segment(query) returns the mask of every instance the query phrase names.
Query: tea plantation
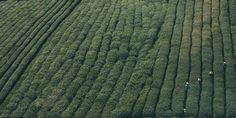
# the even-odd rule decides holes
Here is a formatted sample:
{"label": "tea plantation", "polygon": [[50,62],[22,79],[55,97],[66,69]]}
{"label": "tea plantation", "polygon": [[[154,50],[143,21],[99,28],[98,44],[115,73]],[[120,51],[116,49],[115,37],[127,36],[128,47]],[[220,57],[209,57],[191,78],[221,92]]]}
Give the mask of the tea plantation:
{"label": "tea plantation", "polygon": [[127,118],[168,118],[172,117],[223,118],[236,118],[236,0],[0,0],[0,118]]}

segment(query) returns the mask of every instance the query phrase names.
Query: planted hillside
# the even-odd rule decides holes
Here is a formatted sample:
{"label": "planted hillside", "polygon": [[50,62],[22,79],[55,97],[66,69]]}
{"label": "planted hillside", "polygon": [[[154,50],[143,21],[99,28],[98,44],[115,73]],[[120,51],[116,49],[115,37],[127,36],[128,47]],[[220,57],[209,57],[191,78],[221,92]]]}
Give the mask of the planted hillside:
{"label": "planted hillside", "polygon": [[0,118],[32,118],[36,117],[61,118],[138,118],[181,117],[232,118],[236,117],[236,0],[230,0],[33,0],[0,0]]}

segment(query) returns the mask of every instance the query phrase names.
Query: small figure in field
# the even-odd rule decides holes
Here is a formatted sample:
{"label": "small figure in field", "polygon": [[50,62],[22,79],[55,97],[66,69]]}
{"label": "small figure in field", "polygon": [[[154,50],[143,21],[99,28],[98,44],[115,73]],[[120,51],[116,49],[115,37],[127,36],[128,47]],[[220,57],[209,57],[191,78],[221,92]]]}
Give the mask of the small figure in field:
{"label": "small figure in field", "polygon": [[213,71],[210,71],[209,74],[211,76],[213,76],[214,72],[213,74]]}
{"label": "small figure in field", "polygon": [[223,62],[223,65],[224,67],[228,65],[227,64],[226,62]]}
{"label": "small figure in field", "polygon": [[183,112],[186,113],[186,108],[185,109],[184,107]]}
{"label": "small figure in field", "polygon": [[185,87],[188,87],[189,86],[189,82],[186,82]]}
{"label": "small figure in field", "polygon": [[201,82],[201,80],[202,79],[198,78],[198,81]]}

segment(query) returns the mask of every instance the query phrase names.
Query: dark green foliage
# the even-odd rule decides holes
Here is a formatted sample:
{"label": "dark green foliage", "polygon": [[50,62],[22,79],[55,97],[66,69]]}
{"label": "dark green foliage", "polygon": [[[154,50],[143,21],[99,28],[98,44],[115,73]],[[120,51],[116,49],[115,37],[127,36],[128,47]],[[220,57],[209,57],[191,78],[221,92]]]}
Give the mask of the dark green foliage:
{"label": "dark green foliage", "polygon": [[70,118],[74,117],[89,118],[120,118],[189,117],[236,117],[236,79],[236,48],[235,43],[236,25],[235,8],[236,2],[232,0],[58,0],[52,0],[20,1],[8,0],[0,3],[0,117],[6,118],[11,117],[24,117],[28,118],[35,117],[55,117]]}

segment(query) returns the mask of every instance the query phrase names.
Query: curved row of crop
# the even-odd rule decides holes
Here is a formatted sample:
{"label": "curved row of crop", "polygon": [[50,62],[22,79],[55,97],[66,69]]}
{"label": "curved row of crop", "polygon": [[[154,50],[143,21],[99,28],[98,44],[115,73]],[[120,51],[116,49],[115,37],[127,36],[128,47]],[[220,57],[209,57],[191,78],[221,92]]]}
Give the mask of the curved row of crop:
{"label": "curved row of crop", "polygon": [[157,56],[155,62],[153,66],[153,71],[152,75],[153,81],[151,85],[150,92],[149,90],[148,95],[146,99],[146,102],[143,109],[143,116],[147,116],[152,117],[156,115],[157,115],[158,110],[156,108],[159,97],[159,93],[161,89],[163,82],[164,77],[168,61],[169,49],[169,48],[171,44],[172,32],[174,28],[176,16],[176,11],[179,1],[170,1],[166,10],[164,8],[166,6],[163,6],[163,11],[167,13],[163,16],[165,16],[163,20],[165,21],[161,28],[160,32],[158,36],[159,44],[159,51],[157,52]]}
{"label": "curved row of crop", "polygon": [[[3,53],[4,57],[0,62],[2,66],[0,76],[1,78],[3,75],[8,69],[13,62],[17,59],[19,54],[20,54],[23,56],[25,56],[21,53],[26,49],[27,45],[29,48],[30,44],[35,44],[33,43],[37,42],[37,38],[41,38],[38,36],[42,36],[50,25],[54,22],[51,21],[53,21],[59,16],[53,15],[57,13],[57,12],[61,13],[60,8],[66,4],[67,3],[67,8],[69,4],[69,2],[58,2],[60,4],[55,6],[57,7],[46,12],[49,14],[45,14],[44,17],[38,20],[37,23],[34,23],[33,26],[31,26],[29,30],[25,30],[28,32],[21,34],[21,36],[19,37],[15,37],[14,41],[12,41],[8,44],[6,46]],[[46,15],[50,14],[49,15],[49,16]],[[49,25],[46,25],[47,24]],[[39,37],[36,37],[37,36]]]}
{"label": "curved row of crop", "polygon": [[18,2],[16,1],[1,1],[0,4],[1,2],[0,7],[1,11],[0,12],[1,14],[5,14],[6,13],[10,10],[12,10],[12,6],[17,5]]}
{"label": "curved row of crop", "polygon": [[[6,55],[0,62],[2,66],[1,71],[2,69],[1,78],[3,75],[5,70],[6,72],[11,63],[15,61],[14,58],[15,60],[20,53],[25,47],[24,46],[31,41],[32,37],[31,38],[27,38],[28,34],[29,36],[31,32],[36,30],[31,28],[35,28],[37,25],[37,23],[33,23],[31,25],[30,23],[28,27],[26,27],[26,31],[22,30],[24,33],[18,31],[18,32],[15,33],[19,34],[15,36],[13,32],[13,37],[8,37],[13,39],[11,41],[11,42],[7,44],[6,43],[5,49],[1,51],[2,55],[4,52]],[[39,24],[42,20],[43,19],[41,19],[37,20]],[[35,26],[30,26],[33,25],[34,25],[35,24]],[[37,32],[34,33],[34,34],[35,35]],[[22,44],[23,42],[24,44],[24,45]],[[32,29],[27,29],[30,28]],[[12,48],[13,47],[15,48]]]}
{"label": "curved row of crop", "polygon": [[[204,116],[208,117],[212,117],[213,115],[212,98],[214,97],[212,92],[213,90],[213,86],[214,86],[212,82],[214,81],[214,76],[210,73],[212,72],[214,73],[212,69],[213,68],[212,65],[214,57],[213,58],[212,43],[212,34],[211,29],[212,25],[211,24],[212,20],[211,15],[212,1],[210,0],[204,0],[203,11],[203,18],[202,37],[202,85],[201,98],[199,115],[200,117],[204,117]],[[212,97],[209,97],[210,96]]]}
{"label": "curved row of crop", "polygon": [[[37,38],[34,38],[31,43],[24,48],[23,54],[18,57],[9,70],[4,75],[2,80],[7,80],[3,78],[8,78],[9,75],[6,75],[12,72],[14,72],[13,74],[6,83],[1,91],[1,99],[3,100],[8,93],[8,92],[15,83],[22,72],[27,66],[31,59],[37,52],[37,51],[42,45],[48,37],[53,31],[53,30],[57,28],[58,26],[64,19],[76,6],[79,2],[80,1],[70,1],[72,2],[67,2],[67,5],[69,6],[63,6],[64,10],[62,9],[61,8],[58,15],[57,13],[54,17],[53,15],[53,19],[55,19],[55,21],[56,22],[51,22],[51,26],[49,23],[46,27],[43,28],[47,30],[48,27],[48,32],[41,37],[37,36],[40,39],[37,41]],[[21,65],[22,66],[16,67],[17,63],[20,63]],[[26,54],[25,57],[24,56],[23,58],[24,54]],[[30,48],[33,46],[33,49]],[[37,42],[35,42],[36,39]],[[13,70],[16,69],[15,71]],[[52,19],[50,20],[52,21]]]}
{"label": "curved row of crop", "polygon": [[[212,117],[235,117],[235,79],[236,75],[234,35],[235,30],[234,11],[235,2],[231,0],[167,0],[151,1],[129,0],[88,0],[84,1],[74,0],[48,1],[40,0],[31,4],[30,1],[10,2],[2,7],[5,11],[0,12],[7,15],[0,24],[0,37],[1,42],[0,48],[0,117],[84,117],[88,118],[99,117]],[[6,7],[17,5],[15,9]],[[22,10],[18,14],[16,10]]]}
{"label": "curved row of crop", "polygon": [[227,66],[225,69],[225,79],[226,103],[226,117],[235,117],[236,115],[235,113],[236,109],[235,107],[234,107],[236,95],[232,93],[235,93],[236,89],[235,88],[235,82],[236,74],[234,66],[235,61],[234,56],[234,49],[232,35],[230,27],[230,18],[229,5],[228,0],[225,1],[221,0],[220,9],[221,7],[220,17],[220,21],[222,34],[223,38],[224,50],[224,59],[227,64]]}
{"label": "curved row of crop", "polygon": [[[92,13],[92,12],[91,11],[91,13]],[[95,19],[95,18],[94,17],[94,19]],[[86,21],[86,20],[85,19],[85,21]],[[76,33],[76,32],[75,31],[75,33]],[[76,46],[76,45],[75,44],[75,46]]]}
{"label": "curved row of crop", "polygon": [[[17,78],[16,74],[12,74],[16,71],[14,70],[18,68],[17,64],[21,63],[22,59],[25,59],[28,52],[36,51],[38,50],[32,50],[32,47],[35,46],[35,43],[39,42],[37,38],[33,38],[33,40],[30,39],[36,35],[30,36],[33,36],[28,38],[23,42],[22,42],[23,44],[18,48],[17,49],[10,58],[10,59],[5,58],[2,60],[6,60],[7,61],[6,64],[4,64],[0,70],[1,70],[1,76],[2,80],[1,78],[0,83],[1,84],[0,88],[3,89],[4,85],[6,88],[6,82],[14,82],[16,81],[11,81],[10,79],[11,76],[14,75],[13,78]],[[5,90],[4,94],[1,94],[3,98],[3,95],[4,97],[6,91]],[[30,61],[28,58],[27,61]],[[20,67],[25,67],[23,66],[22,66]],[[22,70],[21,70],[19,71],[24,71]],[[8,86],[7,88],[9,89]],[[47,28],[46,26],[45,28]],[[43,32],[42,30],[41,32]],[[36,34],[35,32],[34,34]],[[38,38],[40,38],[39,36]],[[6,55],[5,57],[7,57]],[[8,81],[9,79],[10,81]],[[12,51],[13,53],[13,50]]]}
{"label": "curved row of crop", "polygon": [[0,11],[1,17],[4,19],[0,21],[1,24],[4,20],[5,22],[4,18],[5,19],[9,16],[7,15],[12,15],[8,13],[10,12],[8,11],[15,11],[14,5],[15,6],[19,5],[18,4],[15,0],[15,2],[10,1],[12,2],[6,2],[2,3],[0,8],[2,9]]}
{"label": "curved row of crop", "polygon": [[[36,2],[36,4],[31,3],[27,3],[20,5],[16,4],[14,11],[11,10],[7,11],[11,13],[6,13],[7,15],[5,15],[1,14],[3,18],[1,19],[0,24],[1,37],[0,39],[2,42],[7,39],[3,37],[7,34],[6,33],[10,34],[8,33],[9,29],[15,29],[16,24],[20,21],[21,17],[23,18],[27,16],[29,16],[29,14],[28,14],[30,10],[33,10],[31,9],[27,9],[31,6],[33,6],[32,8],[34,8],[35,7],[36,9],[40,7],[35,6],[34,5],[40,4]],[[8,14],[10,16],[7,16]],[[11,30],[10,33],[12,33]]]}
{"label": "curved row of crop", "polygon": [[203,1],[201,0],[197,0],[199,1],[195,1],[194,12],[193,21],[191,22],[193,22],[192,38],[191,57],[191,70],[190,74],[189,79],[190,86],[187,92],[187,97],[185,109],[186,109],[185,114],[187,116],[193,116],[198,117],[199,107],[200,103],[201,89],[201,83],[202,79],[201,72],[202,74],[201,68],[202,64],[201,59],[201,52],[202,32],[202,17]]}
{"label": "curved row of crop", "polygon": [[212,29],[213,47],[214,61],[213,65],[214,79],[214,97],[213,106],[214,108],[213,115],[219,117],[226,117],[225,115],[226,108],[225,103],[226,105],[225,94],[225,81],[224,68],[227,66],[223,63],[225,62],[224,58],[224,54],[223,50],[224,45],[222,40],[222,36],[221,32],[219,19],[220,13],[220,1],[218,0],[212,0]]}
{"label": "curved row of crop", "polygon": [[[41,3],[36,3],[31,5],[30,3],[24,5],[23,4],[21,9],[16,9],[18,10],[14,12],[11,14],[15,16],[14,17],[10,19],[7,19],[7,22],[10,22],[9,25],[6,25],[6,23],[3,23],[7,26],[4,26],[3,28],[7,30],[3,32],[2,31],[1,39],[3,39],[2,43],[1,44],[1,49],[4,47],[5,48],[9,47],[8,46],[8,45],[11,47],[19,38],[20,37],[28,31],[30,27],[31,26],[49,9],[45,7],[49,7],[49,8],[51,7],[46,5],[48,4],[52,6],[54,5],[51,3],[42,1]],[[2,53],[7,51],[8,49],[5,51],[6,50],[1,50],[1,52]],[[23,11],[24,12],[19,12],[19,11]],[[51,1],[54,2],[56,1]],[[12,44],[10,45],[8,44]],[[41,5],[38,5],[39,4]],[[28,6],[25,6],[26,5]],[[29,9],[30,8],[32,9]],[[15,20],[16,19],[18,20]]]}
{"label": "curved row of crop", "polygon": [[[106,63],[105,65],[106,60],[111,61],[114,61],[109,57],[107,56],[111,55],[109,53],[110,43],[111,45],[113,41],[112,36],[112,34],[115,30],[116,29],[118,24],[117,20],[120,15],[120,0],[119,2],[113,1],[113,3],[111,3],[116,5],[110,8],[113,10],[114,10],[113,16],[112,14],[108,12],[113,17],[105,17],[110,21],[106,21],[112,24],[106,25],[104,23],[105,29],[106,30],[102,29],[106,32],[104,32],[100,34],[104,35],[104,39],[101,40],[105,40],[109,41],[105,44],[108,45],[104,48],[100,47],[101,44],[97,45],[101,48],[99,49],[104,49],[105,53],[101,50],[100,50],[101,52],[99,55],[99,57],[94,57],[98,59],[98,61],[95,60],[91,61],[92,63],[96,65],[98,64],[100,65],[97,71],[98,72],[92,73],[95,74],[89,77],[87,74],[92,72],[89,71],[92,69],[92,65],[86,67],[85,63],[89,64],[88,61],[85,60],[84,66],[83,64],[80,69],[80,70],[77,74],[77,76],[74,82],[78,82],[80,85],[81,86],[77,86],[73,84],[73,87],[72,89],[71,87],[66,91],[71,91],[68,95],[66,92],[66,96],[71,96],[71,95],[75,98],[73,99],[72,99],[66,107],[66,109],[63,115],[68,116],[70,116],[77,115],[75,114],[77,110],[82,104],[84,99],[86,99],[86,97],[84,96],[88,95],[89,91],[92,90],[92,87],[94,83],[93,81],[97,81],[102,76],[97,74],[102,71],[102,67],[107,67],[104,69],[107,69],[108,73],[110,70]],[[83,72],[84,69],[88,70],[86,71],[88,72]],[[79,91],[74,91],[74,89],[73,88],[77,88],[75,89]],[[88,58],[89,55],[86,55],[86,58]],[[112,66],[111,62],[110,63],[111,65],[108,66]],[[83,94],[81,95],[80,93],[82,92]],[[78,103],[79,104],[74,104],[74,103]],[[100,60],[101,57],[102,60]],[[99,60],[101,61],[100,63]]]}
{"label": "curved row of crop", "polygon": [[[123,12],[121,17],[127,17],[126,22],[124,27],[124,31],[121,35],[121,40],[122,38],[121,44],[117,53],[118,59],[115,66],[114,65],[113,69],[108,76],[112,78],[104,82],[102,86],[105,86],[105,88],[101,88],[94,101],[94,105],[93,103],[92,108],[89,112],[88,117],[92,117],[93,112],[97,109],[100,109],[99,112],[94,112],[97,114],[95,115],[100,115],[103,117],[107,117],[111,116],[111,112],[115,107],[115,106],[118,102],[119,98],[121,95],[123,91],[124,85],[127,83],[129,77],[130,77],[134,67],[136,58],[130,57],[130,56],[129,52],[132,51],[131,46],[129,45],[133,44],[134,40],[137,40],[141,30],[141,21],[142,23],[141,16],[142,18],[141,13],[142,10],[140,4],[135,0],[131,1],[123,1],[123,3],[129,3],[128,5],[124,4],[125,5],[124,9],[128,12],[125,15],[123,9],[122,12]],[[118,75],[113,72],[116,71],[116,70],[121,73]],[[106,99],[102,102],[101,99]],[[131,14],[133,15],[128,15]],[[103,105],[98,105],[101,104]]]}
{"label": "curved row of crop", "polygon": [[[27,89],[31,86],[36,86],[37,85],[36,82],[38,83],[40,79],[41,78],[34,78],[34,76],[37,77],[42,77],[37,74],[38,71],[42,73],[42,71],[39,71],[39,70],[41,66],[44,67],[42,63],[45,62],[47,64],[48,60],[45,60],[46,56],[52,49],[49,48],[51,48],[56,45],[57,45],[57,40],[64,41],[62,40],[60,40],[61,38],[61,36],[66,28],[69,27],[74,19],[74,17],[76,17],[79,15],[75,14],[76,15],[71,18],[73,19],[65,23],[65,27],[61,27],[61,28],[63,32],[58,32],[54,35],[51,36],[54,37],[46,46],[45,45],[42,50],[46,50],[42,52],[44,54],[40,54],[35,62],[34,61],[31,67],[31,73],[25,74],[22,75],[22,79],[20,80],[24,79],[22,85],[24,85],[19,87],[21,88],[17,89],[17,90],[13,96],[12,99],[14,101],[19,98],[19,102],[21,100],[23,96],[22,95],[26,92],[27,92],[26,95],[29,94],[32,95],[32,89],[30,94],[29,92],[28,94]],[[53,54],[58,51],[57,50],[53,49],[55,50],[51,53]],[[63,45],[63,42],[60,42],[60,47],[62,43]],[[71,29],[65,32],[71,31]],[[44,70],[47,70],[45,67]],[[66,38],[64,37],[66,36],[62,37],[62,38]],[[51,57],[53,56],[49,56],[49,58]],[[47,48],[44,49],[44,47],[45,47]],[[84,7],[80,8],[83,9],[83,8]],[[65,42],[66,39],[64,39]],[[33,88],[37,89],[35,87]],[[80,13],[79,11],[78,13]],[[83,14],[85,14],[84,12]],[[79,18],[81,18],[80,16]],[[27,69],[26,71],[28,71]],[[38,76],[35,76],[36,75]]]}
{"label": "curved row of crop", "polygon": [[[36,81],[38,84],[36,89],[32,86],[29,88],[33,87],[36,91],[38,89],[40,94],[41,94],[39,97],[45,97],[46,93],[52,91],[53,93],[56,92],[55,90],[53,91],[53,86],[57,86],[60,81],[62,81],[63,76],[67,76],[69,66],[72,66],[73,60],[72,60],[76,53],[77,49],[81,44],[83,39],[79,39],[75,40],[78,35],[80,34],[76,34],[80,31],[84,31],[83,26],[86,26],[86,22],[87,22],[89,17],[85,16],[87,17],[82,18],[81,16],[88,15],[88,16],[93,12],[88,12],[89,6],[85,9],[79,14],[78,15],[76,19],[78,20],[80,19],[81,20],[83,24],[70,21],[72,24],[68,26],[67,30],[63,33],[63,30],[59,31],[63,34],[61,38],[62,39],[57,39],[59,42],[52,50],[50,54],[46,60],[46,62],[42,63],[43,65],[39,71],[49,75],[49,73],[51,78],[47,78],[47,76],[43,76],[41,73],[40,75],[42,79],[40,83]],[[57,69],[53,67],[56,67],[54,66],[50,67],[50,63],[54,64],[55,65],[56,63],[59,70],[56,73]],[[57,96],[57,99],[52,99],[54,100],[52,101],[50,97],[50,103],[54,103],[53,101],[58,99],[61,96]],[[47,107],[43,111],[47,110],[52,107],[51,105],[47,105]],[[49,51],[48,46],[44,49],[46,53],[48,51]],[[35,98],[34,102],[40,101],[40,99],[39,98]],[[63,75],[58,72],[61,72],[61,68],[64,72],[65,73]],[[79,29],[77,30],[71,30],[74,28]],[[48,85],[47,84],[54,85],[46,87]],[[46,68],[51,70],[45,71]],[[67,69],[62,67],[67,66]],[[49,47],[52,49],[53,45]],[[80,10],[84,9],[83,8],[82,6]],[[62,45],[66,46],[67,47],[62,47]],[[63,56],[64,53],[67,56]],[[60,90],[60,87],[56,88]],[[62,92],[63,91],[56,91],[58,92]],[[64,49],[69,49],[68,51]],[[31,104],[34,106],[34,103]],[[70,34],[68,35],[65,34]],[[71,80],[66,80],[69,81]],[[42,94],[41,93],[42,90]]]}
{"label": "curved row of crop", "polygon": [[174,90],[175,78],[177,74],[178,62],[179,53],[181,45],[182,35],[183,27],[183,23],[185,19],[185,13],[186,1],[180,1],[178,6],[176,10],[176,21],[173,31],[173,37],[172,35],[170,50],[168,63],[165,75],[163,84],[161,88],[158,103],[156,107],[156,116],[158,117],[163,116],[161,117],[171,115],[170,113],[171,109],[172,95],[172,91]]}
{"label": "curved row of crop", "polygon": [[[85,61],[83,62],[81,62],[81,67],[79,68],[83,68],[82,71],[83,73],[86,72],[84,76],[86,76],[86,73],[89,71],[84,69],[90,69],[86,67],[88,67],[91,65],[88,63],[94,63],[96,56],[97,55],[93,53],[99,52],[98,51],[100,47],[99,45],[96,45],[98,42],[102,41],[98,38],[100,37],[94,37],[95,33],[97,35],[101,33],[102,35],[103,33],[101,32],[105,30],[103,29],[107,27],[106,26],[102,27],[99,26],[99,24],[102,26],[103,26],[104,23],[100,23],[102,22],[104,17],[105,17],[107,10],[108,12],[109,5],[110,3],[99,2],[101,3],[96,7],[98,8],[97,12],[102,11],[102,12],[100,13],[104,15],[98,15],[100,14],[95,12],[92,16],[94,17],[88,21],[92,21],[87,23],[90,23],[94,25],[91,25],[91,29],[87,29],[85,26],[85,31],[90,32],[87,36],[82,39],[81,46],[78,48],[80,49],[84,51],[85,52],[76,53],[78,54],[82,56],[82,55],[86,54],[87,55],[83,57]],[[55,107],[57,109],[55,112],[53,106],[51,106],[51,107],[47,109],[51,114],[60,115],[60,111],[61,112],[65,109],[66,106],[61,106],[59,110],[58,107]],[[56,102],[57,99],[56,99],[52,101],[55,102]],[[73,58],[73,63],[76,63]],[[60,84],[60,80],[59,82],[56,84]],[[57,104],[55,104],[55,106],[59,105]],[[81,73],[79,70],[78,73]],[[53,100],[50,97],[51,101]],[[104,22],[107,21],[106,19]],[[99,28],[100,27],[100,29],[96,29]],[[76,55],[75,55],[76,57],[78,56]],[[86,64],[86,66],[83,65]],[[94,44],[95,42],[96,44]],[[87,53],[86,51],[87,49]],[[94,54],[94,58],[93,56]],[[67,79],[66,81],[68,81]],[[103,7],[104,6],[106,7]],[[82,78],[82,75],[81,76]],[[62,108],[62,111],[61,110]],[[53,111],[50,111],[51,110]]]}

